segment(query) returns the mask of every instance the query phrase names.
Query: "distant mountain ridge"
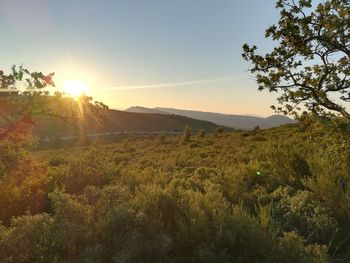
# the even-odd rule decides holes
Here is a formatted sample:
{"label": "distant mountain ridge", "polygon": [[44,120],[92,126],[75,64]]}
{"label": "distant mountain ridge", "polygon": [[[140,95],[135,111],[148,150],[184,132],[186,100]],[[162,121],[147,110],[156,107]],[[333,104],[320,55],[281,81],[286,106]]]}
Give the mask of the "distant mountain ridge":
{"label": "distant mountain ridge", "polygon": [[155,108],[149,108],[137,106],[132,106],[134,107],[131,107],[123,111],[137,113],[143,113],[160,114],[168,114],[168,113],[164,111],[158,110]]}
{"label": "distant mountain ridge", "polygon": [[261,128],[270,128],[275,127],[286,124],[291,124],[296,123],[296,121],[286,116],[282,115],[272,115],[266,118],[262,117],[253,116],[245,115],[238,115],[228,114],[209,112],[196,111],[192,110],[185,110],[169,108],[163,108],[159,107],[153,108],[149,108],[137,106],[134,106],[124,110],[128,112],[142,113],[165,114],[169,114],[178,115],[200,120],[207,121],[220,125],[233,128],[238,129],[250,130],[257,126]]}

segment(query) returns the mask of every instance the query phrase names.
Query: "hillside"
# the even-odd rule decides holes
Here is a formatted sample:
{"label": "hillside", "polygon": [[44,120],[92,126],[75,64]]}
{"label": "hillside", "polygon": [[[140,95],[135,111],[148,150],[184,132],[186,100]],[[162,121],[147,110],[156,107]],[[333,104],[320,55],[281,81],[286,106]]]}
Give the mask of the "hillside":
{"label": "hillside", "polygon": [[[189,127],[195,132],[202,129],[208,132],[214,132],[218,125],[207,121],[197,120],[192,118],[169,114],[159,114],[149,113],[145,114],[121,111],[117,110],[111,110],[103,114],[100,122],[97,122],[93,116],[86,116],[86,129],[88,134],[95,133],[106,133],[114,131],[125,132],[182,132],[187,125]],[[34,133],[41,136],[51,135],[62,136],[71,135],[79,132],[65,122],[58,120],[40,118],[40,119],[34,129]],[[0,111],[6,114],[15,111],[6,104],[6,99],[0,97]]]}
{"label": "hillside", "polygon": [[[348,158],[349,140],[335,140],[340,135],[334,132],[330,135],[319,130],[309,131],[295,124],[267,130],[245,131],[220,134],[193,135],[186,144],[181,136],[176,136],[129,138],[122,140],[101,141],[88,147],[77,147],[35,152],[13,166],[7,175],[7,166],[1,166],[5,173],[0,179],[0,258],[9,260],[3,262],[190,262],[267,262],[271,263],[318,262],[349,262],[349,228],[350,208],[348,184],[350,167],[347,161],[338,166],[344,158]],[[5,152],[0,161],[10,164],[17,157]],[[22,253],[14,253],[19,246]]]}
{"label": "hillside", "polygon": [[[87,134],[96,133],[121,132],[182,132],[186,126],[190,127],[195,132],[202,129],[208,132],[214,132],[218,128],[216,124],[206,121],[197,120],[186,117],[173,115],[151,114],[145,114],[135,113],[113,110],[103,116],[101,123],[97,123],[95,119],[90,116],[87,120]],[[36,133],[41,135],[45,134],[68,135],[73,134],[77,131],[65,123],[58,120],[50,120],[39,124],[35,130]]]}
{"label": "hillside", "polygon": [[158,107],[151,109],[137,106],[128,108],[126,111],[131,112],[150,112],[164,114],[172,114],[184,116],[196,119],[209,121],[215,123],[215,124],[233,128],[238,129],[250,130],[257,126],[261,128],[270,128],[275,127],[286,124],[291,124],[296,122],[284,115],[273,115],[265,118],[252,116],[238,115],[225,114],[219,113],[207,112],[188,110],[181,110],[179,109],[165,108]]}

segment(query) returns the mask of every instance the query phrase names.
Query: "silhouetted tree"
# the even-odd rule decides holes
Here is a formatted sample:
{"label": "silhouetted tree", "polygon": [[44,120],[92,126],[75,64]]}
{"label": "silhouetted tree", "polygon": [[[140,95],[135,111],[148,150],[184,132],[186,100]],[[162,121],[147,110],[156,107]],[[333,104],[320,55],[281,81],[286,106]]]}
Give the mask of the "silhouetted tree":
{"label": "silhouetted tree", "polygon": [[278,43],[272,51],[264,55],[257,55],[257,46],[250,46],[245,43],[243,56],[245,60],[252,62],[253,66],[250,70],[255,76],[260,90],[267,90],[271,92],[283,92],[278,101],[281,106],[272,108],[279,112],[298,114],[302,104],[306,109],[318,114],[325,113],[338,113],[345,117],[350,119],[350,114],[340,102],[350,102],[350,2],[342,0],[325,0],[313,7],[311,0],[278,0],[276,6],[280,11],[279,23],[268,28],[265,35]]}
{"label": "silhouetted tree", "polygon": [[30,126],[34,126],[39,119],[53,118],[57,118],[69,123],[78,129],[85,126],[85,115],[95,116],[97,119],[101,119],[101,109],[108,109],[103,103],[99,102],[92,103],[92,98],[87,96],[82,96],[78,102],[70,98],[64,98],[62,93],[56,92],[50,95],[48,89],[55,86],[53,79],[54,73],[44,74],[41,72],[31,72],[21,66],[12,66],[10,75],[0,71],[0,98],[1,102],[0,113],[0,140],[6,139],[11,134],[22,131],[26,131]]}

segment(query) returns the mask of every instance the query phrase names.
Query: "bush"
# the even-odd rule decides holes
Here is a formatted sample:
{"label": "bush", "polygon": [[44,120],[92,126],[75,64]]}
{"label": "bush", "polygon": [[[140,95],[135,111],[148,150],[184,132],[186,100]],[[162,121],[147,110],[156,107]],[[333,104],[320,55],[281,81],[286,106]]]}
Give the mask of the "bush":
{"label": "bush", "polygon": [[201,138],[203,138],[206,134],[204,130],[202,129],[198,131],[198,136]]}
{"label": "bush", "polygon": [[223,134],[224,132],[224,127],[220,126],[216,128],[216,133],[219,134]]}
{"label": "bush", "polygon": [[183,137],[183,142],[189,142],[191,137],[191,130],[187,125],[184,130]]}
{"label": "bush", "polygon": [[315,198],[311,192],[298,190],[295,194],[291,188],[279,188],[272,194],[274,202],[274,219],[276,224],[278,224],[277,228],[284,232],[293,232],[297,233],[305,239],[306,243],[311,244],[315,243],[327,245],[331,242],[339,227],[334,216],[329,209]]}
{"label": "bush", "polygon": [[0,254],[1,262],[6,263],[11,263],[16,262],[16,263],[39,262],[57,262],[57,257],[58,252],[56,249],[55,242],[56,234],[54,230],[54,223],[52,218],[46,214],[39,214],[41,215],[29,216],[22,216],[15,219],[12,223],[10,228],[1,230],[1,225],[0,228]]}

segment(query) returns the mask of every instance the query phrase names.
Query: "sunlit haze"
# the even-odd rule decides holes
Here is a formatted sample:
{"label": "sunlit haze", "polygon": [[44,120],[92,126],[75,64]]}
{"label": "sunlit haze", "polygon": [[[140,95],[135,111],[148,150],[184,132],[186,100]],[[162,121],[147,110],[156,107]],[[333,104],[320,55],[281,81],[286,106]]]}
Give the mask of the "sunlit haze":
{"label": "sunlit haze", "polygon": [[272,0],[225,0],[221,1],[203,0],[176,0],[125,1],[117,0],[102,1],[84,0],[67,1],[41,0],[32,1],[22,0],[1,0],[0,19],[0,29],[3,35],[0,52],[0,68],[7,70],[14,64],[22,64],[28,69],[55,73],[56,86],[75,97],[89,88],[90,95],[112,108],[125,108],[135,105],[150,107],[167,107],[237,114],[256,114],[266,116],[273,113],[269,106],[275,103],[275,95],[257,91],[257,86],[248,71],[249,65],[241,58],[242,46],[245,42],[259,45],[263,51],[270,48],[271,43],[264,39],[264,29],[279,19]]}
{"label": "sunlit haze", "polygon": [[81,80],[64,80],[61,89],[61,91],[66,94],[73,97],[78,97],[82,95],[89,95],[89,89],[85,82]]}

